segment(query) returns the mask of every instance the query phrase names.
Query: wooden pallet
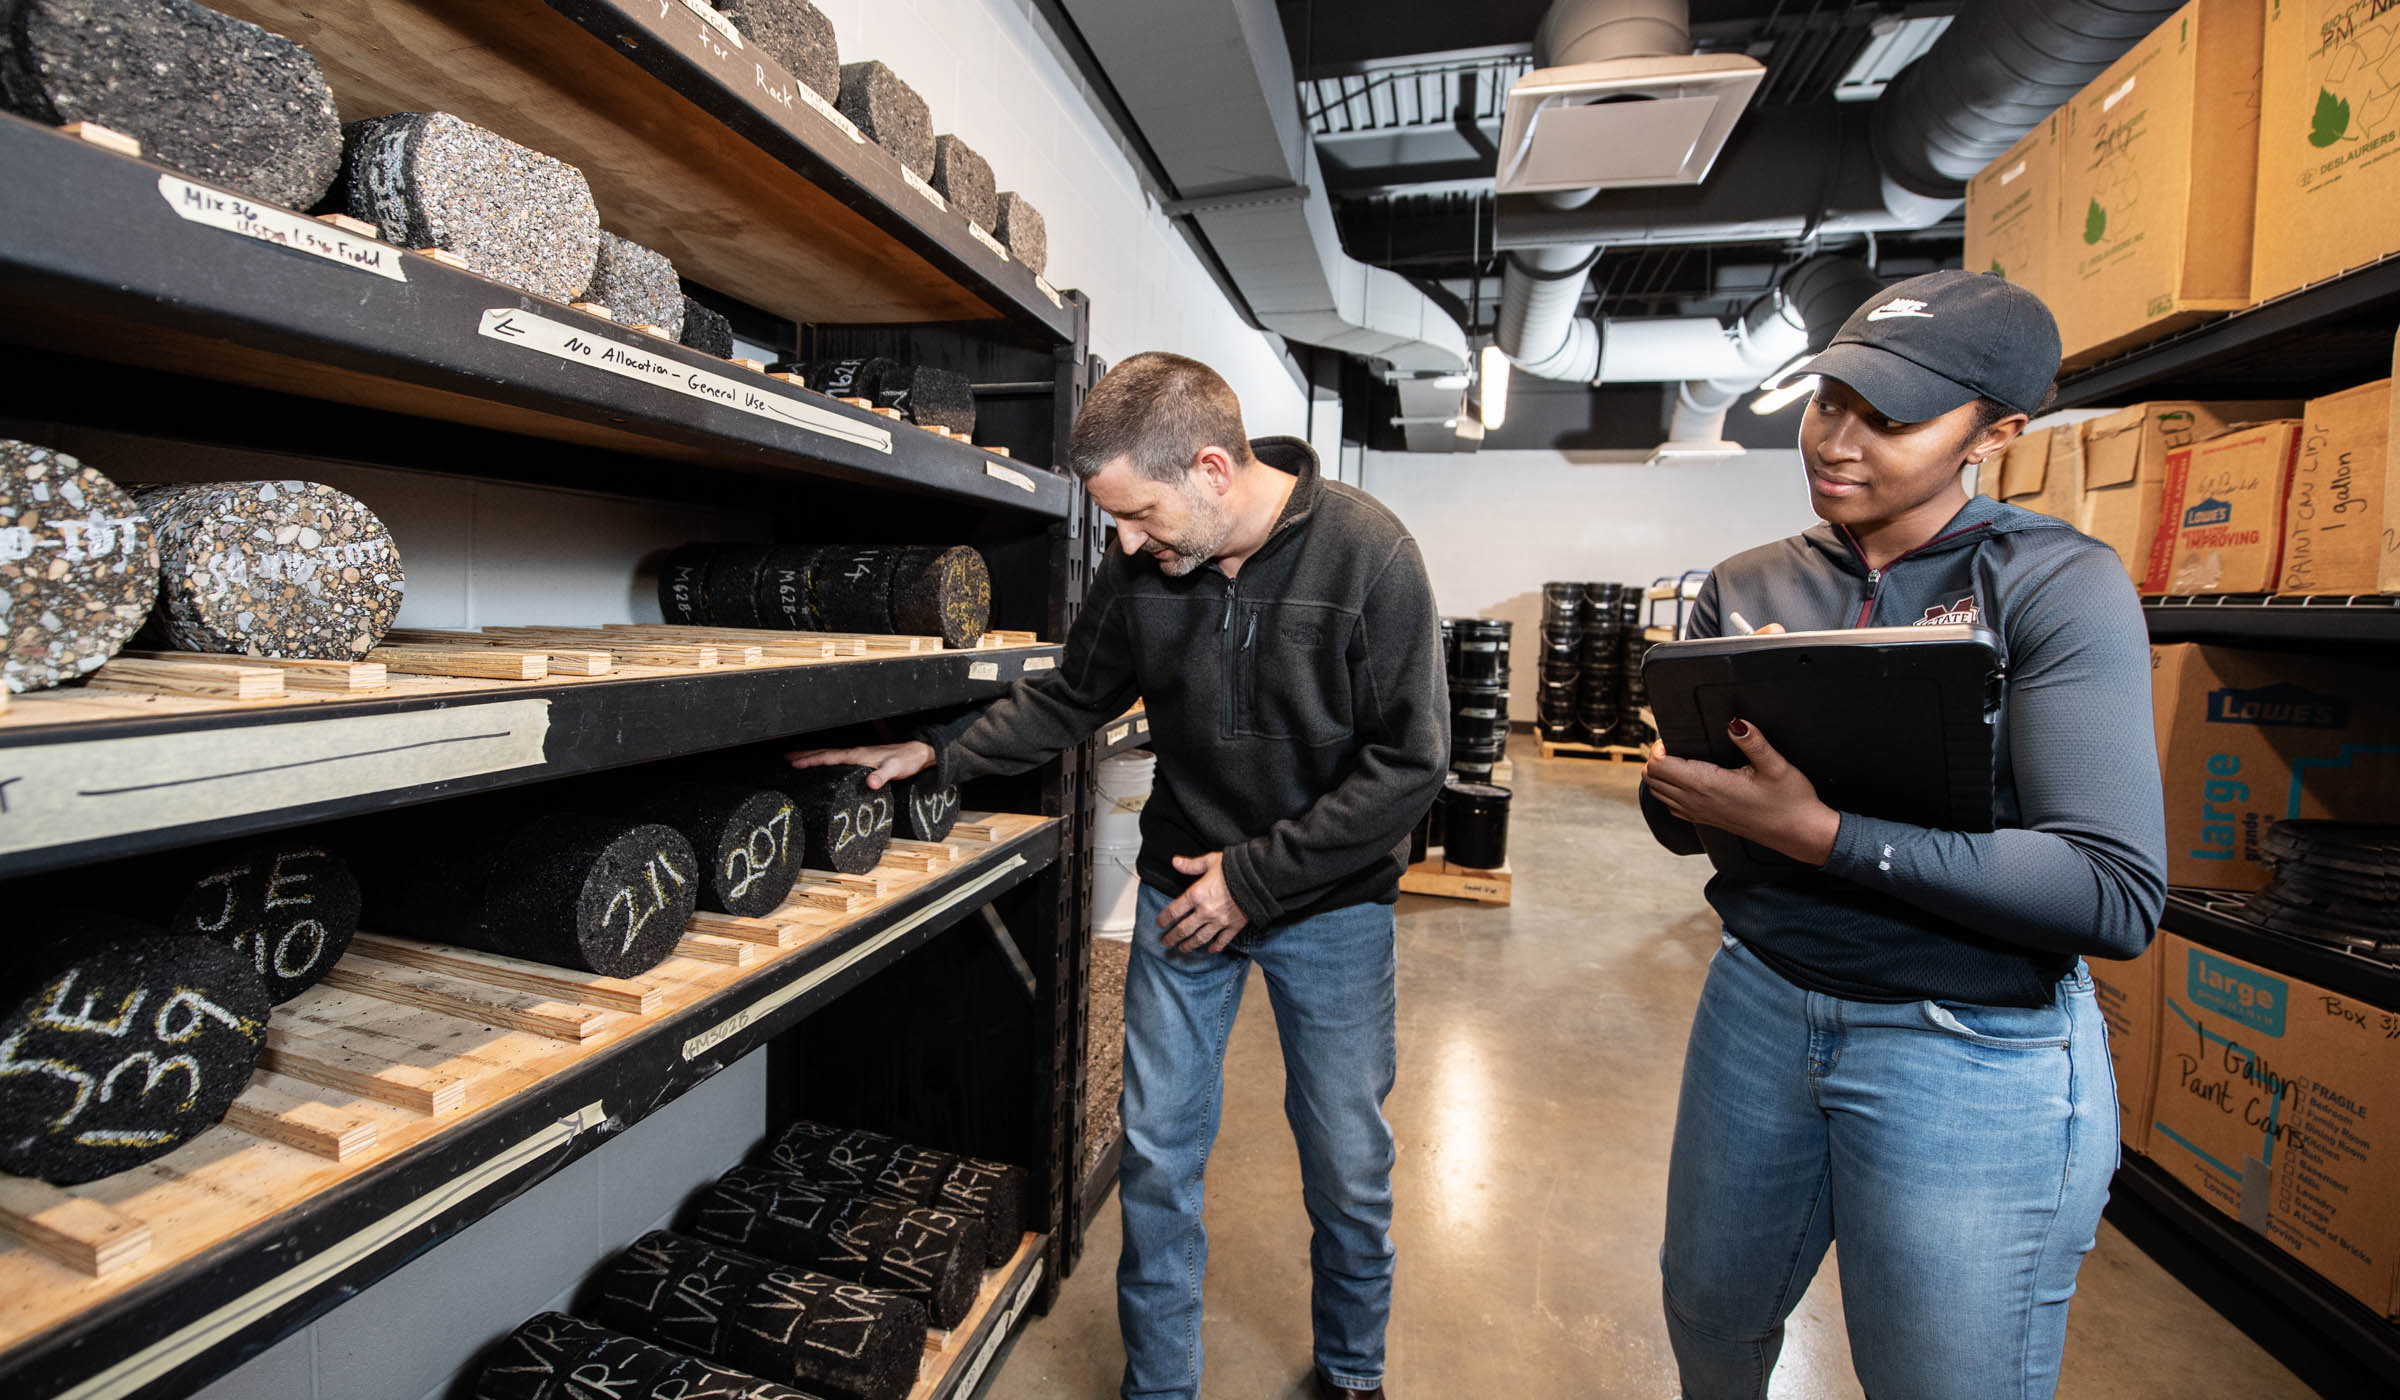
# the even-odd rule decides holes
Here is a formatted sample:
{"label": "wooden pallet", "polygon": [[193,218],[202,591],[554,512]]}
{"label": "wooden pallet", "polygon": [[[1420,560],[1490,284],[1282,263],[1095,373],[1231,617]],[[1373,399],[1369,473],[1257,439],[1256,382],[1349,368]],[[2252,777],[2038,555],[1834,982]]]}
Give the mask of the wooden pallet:
{"label": "wooden pallet", "polygon": [[1645,748],[1616,745],[1599,746],[1569,742],[1555,742],[1544,740],[1540,744],[1541,756],[1546,759],[1559,758],[1576,758],[1618,763],[1646,763],[1649,757]]}
{"label": "wooden pallet", "polygon": [[1451,865],[1440,855],[1441,847],[1430,850],[1426,860],[1411,866],[1401,877],[1400,888],[1403,892],[1505,905],[1512,902],[1513,876],[1511,867],[1506,864],[1496,870],[1481,870]]}
{"label": "wooden pallet", "polygon": [[972,1394],[981,1375],[959,1375],[965,1367],[986,1368],[1015,1319],[993,1315],[1013,1306],[1021,1309],[1025,1301],[1024,1280],[1046,1238],[1038,1233],[1026,1233],[1010,1259],[999,1268],[986,1271],[970,1310],[955,1329],[929,1331],[918,1379],[909,1392],[908,1400],[927,1400],[940,1393],[962,1398]]}
{"label": "wooden pallet", "polygon": [[[676,955],[636,978],[610,978],[416,940],[363,933],[327,981],[274,1010],[263,1062],[225,1122],[155,1162],[94,1182],[64,1188],[0,1173],[0,1350],[7,1350],[245,1232],[269,1228],[276,1216],[482,1114],[719,992],[840,932],[846,924],[978,857],[992,844],[970,835],[875,874],[883,894],[867,896],[846,916],[794,901],[758,920],[696,915]],[[1042,825],[1043,818],[979,813],[974,829],[1010,841]]]}

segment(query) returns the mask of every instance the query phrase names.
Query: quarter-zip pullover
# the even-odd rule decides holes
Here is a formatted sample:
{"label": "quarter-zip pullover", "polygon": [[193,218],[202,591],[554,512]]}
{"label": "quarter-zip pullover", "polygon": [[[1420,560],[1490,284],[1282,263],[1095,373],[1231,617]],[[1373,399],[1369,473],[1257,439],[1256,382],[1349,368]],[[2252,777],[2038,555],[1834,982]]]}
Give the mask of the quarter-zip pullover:
{"label": "quarter-zip pullover", "polygon": [[[2013,1006],[2042,1005],[2078,955],[2130,959],[2148,945],[2164,902],[2164,816],[2152,728],[2147,634],[2136,597],[2113,550],[2053,519],[1976,496],[1931,542],[1873,570],[1847,532],[1825,525],[1731,558],[1714,570],[1695,601],[1687,636],[1720,636],[1729,613],[1796,631],[1879,625],[1977,622],[2000,636],[2006,677],[1996,728],[1996,831],[1957,833],[1843,812],[1832,856],[1823,868],[1764,885],[1712,877],[1706,895],[1729,929],[1788,979],[1810,989],[1870,1001],[1933,999]],[[1643,809],[1662,845],[1688,855],[1702,850],[1695,831],[1643,791]]]}
{"label": "quarter-zip pullover", "polygon": [[1433,596],[1416,543],[1393,514],[1362,491],[1321,478],[1314,452],[1298,438],[1270,437],[1251,444],[1260,463],[1298,478],[1267,539],[1230,578],[1213,564],[1181,578],[1166,577],[1151,558],[1110,550],[1070,634],[1061,666],[1023,681],[986,709],[919,735],[936,748],[942,782],[1018,772],[1081,740],[1143,697],[1159,766],[1142,817],[1141,879],[1172,894],[1189,886],[1171,860],[1221,850],[1227,888],[1260,936],[1277,924],[1350,904],[1395,901],[1412,830],[1439,791],[1449,752],[1447,696]]}

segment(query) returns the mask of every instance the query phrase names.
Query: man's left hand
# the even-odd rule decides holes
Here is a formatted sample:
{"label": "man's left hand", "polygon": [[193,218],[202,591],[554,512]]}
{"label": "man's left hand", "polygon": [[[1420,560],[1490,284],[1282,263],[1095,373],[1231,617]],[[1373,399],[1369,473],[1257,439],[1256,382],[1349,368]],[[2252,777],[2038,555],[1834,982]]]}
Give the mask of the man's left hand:
{"label": "man's left hand", "polygon": [[1174,856],[1173,863],[1178,872],[1197,877],[1184,893],[1164,909],[1157,919],[1165,949],[1171,953],[1213,953],[1224,949],[1247,924],[1247,916],[1233,899],[1222,874],[1222,852],[1212,852],[1200,857]]}
{"label": "man's left hand", "polygon": [[1666,756],[1662,746],[1655,747],[1644,776],[1648,790],[1678,818],[1720,829],[1815,867],[1830,859],[1841,816],[1818,797],[1812,783],[1777,752],[1758,729],[1737,718],[1727,730],[1748,760],[1746,768],[1726,769],[1705,761]]}

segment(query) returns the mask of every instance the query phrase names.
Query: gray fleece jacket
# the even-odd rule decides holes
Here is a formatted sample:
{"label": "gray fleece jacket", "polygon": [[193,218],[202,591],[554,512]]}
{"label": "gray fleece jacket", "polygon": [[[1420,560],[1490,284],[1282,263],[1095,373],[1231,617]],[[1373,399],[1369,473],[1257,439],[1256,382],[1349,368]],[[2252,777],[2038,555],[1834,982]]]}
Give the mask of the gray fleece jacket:
{"label": "gray fleece jacket", "polygon": [[1167,578],[1150,558],[1109,550],[1054,670],[1021,681],[986,709],[919,735],[935,746],[943,782],[1022,771],[1079,742],[1143,697],[1159,766],[1142,817],[1141,879],[1174,895],[1190,884],[1171,859],[1221,850],[1228,890],[1252,923],[1245,940],[1301,917],[1351,904],[1395,901],[1412,831],[1440,790],[1449,747],[1446,685],[1433,597],[1417,545],[1395,516],[1363,491],[1322,479],[1314,452],[1296,437],[1254,440],[1258,460],[1299,479],[1267,540],[1230,580],[1213,565],[1181,578]]}
{"label": "gray fleece jacket", "polygon": [[[2114,552],[2059,521],[1977,496],[1929,544],[1873,572],[1847,533],[1827,524],[1724,561],[1701,589],[1687,635],[1720,636],[1728,614],[1794,631],[1975,621],[2001,637],[2007,677],[1996,737],[1997,831],[1979,834],[1936,830],[1844,812],[1832,855],[1823,869],[1770,885],[1712,878],[1706,895],[1731,931],[1795,984],[1862,1000],[1938,999],[1997,1005],[2039,1006],[2078,956],[2129,959],[2147,947],[2164,904],[2165,833],[2150,700],[2148,638],[2137,598]],[[1698,834],[1643,791],[1643,808],[1662,845],[1697,855]]]}

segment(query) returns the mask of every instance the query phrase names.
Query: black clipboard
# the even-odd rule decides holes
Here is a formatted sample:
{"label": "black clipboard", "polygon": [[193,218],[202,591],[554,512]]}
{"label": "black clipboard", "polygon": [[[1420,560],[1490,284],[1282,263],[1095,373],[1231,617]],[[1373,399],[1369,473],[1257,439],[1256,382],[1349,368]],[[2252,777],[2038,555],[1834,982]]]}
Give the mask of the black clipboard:
{"label": "black clipboard", "polygon": [[[1954,831],[1989,832],[1995,825],[1996,724],[2005,663],[1998,635],[1978,625],[1933,625],[1703,638],[1657,644],[1649,649],[1642,672],[1666,753],[1736,768],[1747,762],[1726,729],[1737,716],[1757,726],[1780,753],[1810,778],[1822,799],[1836,810]],[[1751,883],[1778,880],[1806,868],[1800,863],[1711,827],[1696,828],[1718,872]]]}

